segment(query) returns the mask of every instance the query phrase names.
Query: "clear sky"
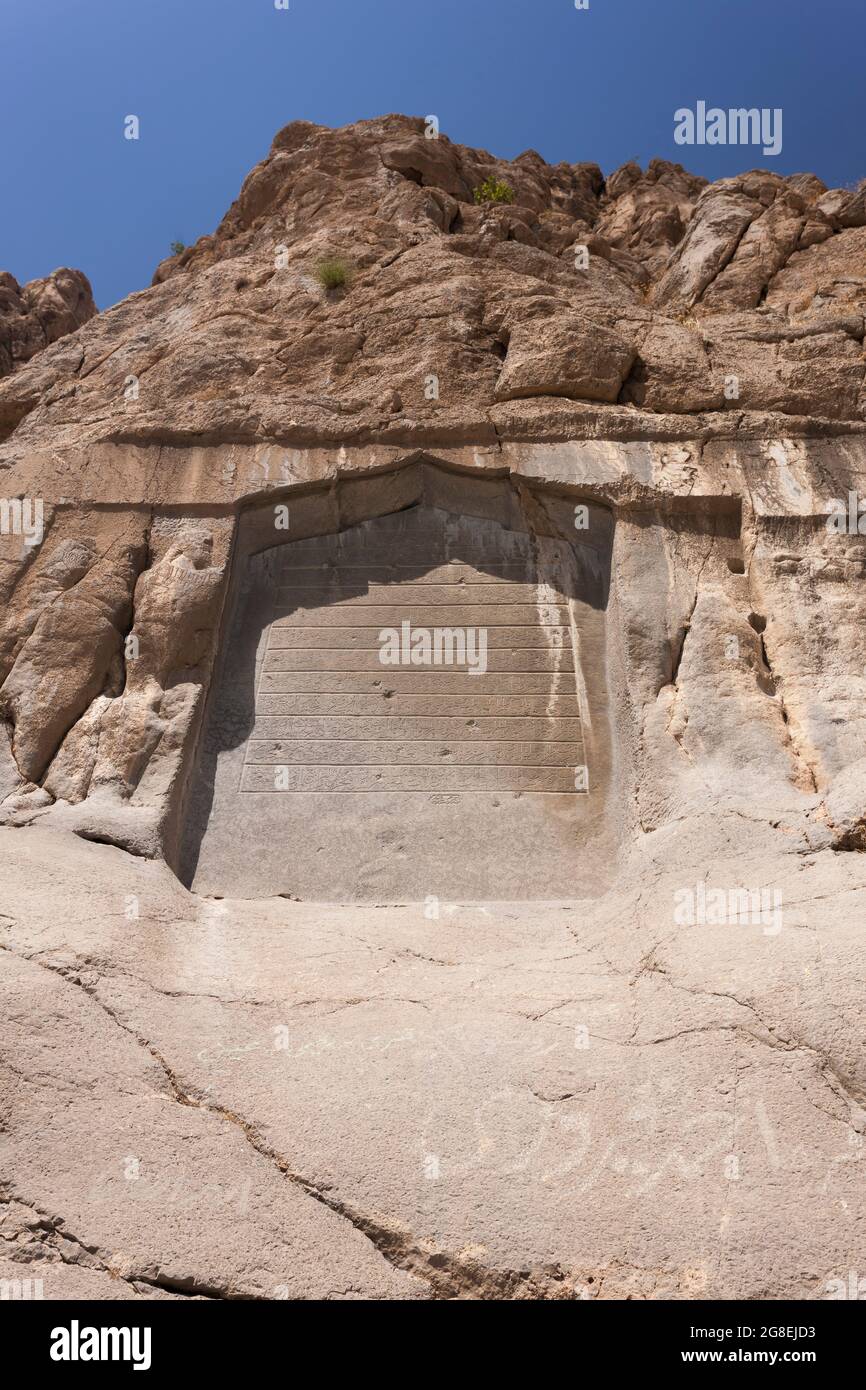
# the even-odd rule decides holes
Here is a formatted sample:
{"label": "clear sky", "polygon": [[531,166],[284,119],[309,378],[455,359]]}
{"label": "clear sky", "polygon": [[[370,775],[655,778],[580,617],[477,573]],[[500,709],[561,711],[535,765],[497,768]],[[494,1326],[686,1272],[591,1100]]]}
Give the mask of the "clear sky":
{"label": "clear sky", "polygon": [[[549,160],[596,160],[607,174],[627,159],[672,158],[713,179],[763,164],[782,173],[813,170],[832,187],[866,177],[866,0],[591,0],[587,11],[577,11],[573,0],[289,0],[289,10],[276,10],[274,0],[0,0],[0,265],[23,282],[68,264],[88,273],[101,308],[146,285],[174,239],[188,243],[214,228],[252,165],[265,155],[275,130],[299,117],[334,126],[391,111],[438,116],[445,134],[507,158],[533,147]],[[775,160],[747,147],[675,145],[673,112],[701,100],[710,106],[783,108],[783,149]],[[140,117],[140,141],[123,139],[124,116]]]}

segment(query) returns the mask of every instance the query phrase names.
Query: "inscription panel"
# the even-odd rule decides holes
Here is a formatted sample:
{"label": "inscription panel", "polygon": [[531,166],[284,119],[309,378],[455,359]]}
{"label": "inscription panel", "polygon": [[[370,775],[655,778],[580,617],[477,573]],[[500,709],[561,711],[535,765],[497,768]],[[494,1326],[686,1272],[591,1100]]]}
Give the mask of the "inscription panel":
{"label": "inscription panel", "polygon": [[[282,559],[256,690],[255,723],[247,746],[240,788],[245,793],[500,791],[571,792],[575,785],[574,770],[584,759],[566,599],[556,596],[539,600],[539,586],[531,581],[529,558],[479,571],[469,560],[431,567],[419,580],[418,565],[396,562],[370,579],[367,566],[350,566],[334,545],[326,565],[310,568]],[[412,635],[420,629],[453,633],[448,649],[443,638],[438,665],[420,640],[412,650]],[[472,667],[458,640],[467,627],[484,634],[484,659]],[[383,631],[401,635],[394,664],[383,665]],[[533,670],[519,669],[526,650],[536,657]]]}
{"label": "inscription panel", "polygon": [[211,763],[212,796],[194,880],[197,891],[257,897],[283,891],[302,898],[404,900],[434,895],[448,900],[573,896],[580,890],[582,826],[588,812],[580,770],[586,765],[572,602],[547,576],[531,537],[487,521],[420,506],[319,539],[286,543],[251,559],[231,618],[224,661],[206,727],[205,748]]}

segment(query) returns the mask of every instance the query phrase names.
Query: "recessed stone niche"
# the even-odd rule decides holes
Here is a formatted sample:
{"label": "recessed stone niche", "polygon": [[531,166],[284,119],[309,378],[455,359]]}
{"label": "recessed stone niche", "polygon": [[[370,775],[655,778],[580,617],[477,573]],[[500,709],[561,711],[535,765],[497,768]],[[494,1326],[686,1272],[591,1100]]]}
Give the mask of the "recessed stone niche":
{"label": "recessed stone niche", "polygon": [[508,479],[468,478],[426,463],[299,497],[287,496],[247,512],[241,521],[221,645],[188,801],[183,875],[198,893],[247,898],[280,894],[323,901],[483,900],[568,898],[601,890],[611,858],[608,818],[609,747],[604,666],[604,628],[612,523],[607,510],[540,490],[517,489]]}

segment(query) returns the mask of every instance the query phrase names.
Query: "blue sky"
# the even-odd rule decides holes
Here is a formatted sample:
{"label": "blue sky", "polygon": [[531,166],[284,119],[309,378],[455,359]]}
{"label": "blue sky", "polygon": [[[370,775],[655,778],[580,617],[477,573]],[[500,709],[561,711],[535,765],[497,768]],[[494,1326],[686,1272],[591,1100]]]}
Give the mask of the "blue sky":
{"label": "blue sky", "polygon": [[[391,111],[438,116],[445,134],[509,158],[531,146],[550,160],[595,160],[607,174],[627,159],[673,158],[713,179],[762,164],[783,173],[812,170],[833,187],[866,177],[866,5],[863,0],[590,0],[589,11],[576,11],[573,0],[289,0],[289,11],[276,11],[273,0],[0,0],[0,187],[0,265],[23,282],[69,264],[87,272],[101,308],[146,285],[174,239],[189,242],[214,228],[250,167],[266,153],[275,130],[296,117],[334,126]],[[677,147],[673,139],[675,109],[702,101],[721,107],[782,107],[783,150],[775,160],[743,147]],[[141,118],[140,141],[123,139],[123,120],[130,113]]]}

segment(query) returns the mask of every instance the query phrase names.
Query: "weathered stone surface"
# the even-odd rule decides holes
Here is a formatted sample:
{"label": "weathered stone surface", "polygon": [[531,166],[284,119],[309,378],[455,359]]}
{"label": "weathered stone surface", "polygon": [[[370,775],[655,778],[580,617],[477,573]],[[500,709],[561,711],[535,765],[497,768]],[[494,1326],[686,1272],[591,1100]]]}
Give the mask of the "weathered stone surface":
{"label": "weathered stone surface", "polygon": [[7,374],[53,342],[78,328],[97,314],[89,281],[81,271],[63,268],[54,271],[47,278],[31,281],[22,287],[9,272],[0,272],[0,376]]}
{"label": "weathered stone surface", "polygon": [[496,400],[510,400],[533,396],[563,396],[594,401],[615,402],[636,356],[635,348],[616,333],[599,325],[579,319],[543,318],[516,325],[510,335],[507,355],[495,390]]}
{"label": "weathered stone surface", "polygon": [[144,552],[143,524],[129,526],[122,516],[109,528],[120,533],[102,554],[93,544],[88,551],[86,572],[80,576],[76,564],[63,577],[74,581],[58,595],[43,588],[43,605],[31,631],[18,651],[2,686],[2,712],[14,727],[13,753],[24,778],[32,782],[42,777],[50,757],[62,738],[105,686],[119,694],[121,637],[132,613],[132,591]]}
{"label": "weathered stone surface", "polygon": [[[567,416],[572,438],[585,432],[579,402],[604,402],[611,432],[622,409],[615,386],[622,361],[648,336],[647,372],[656,382],[638,403],[646,411],[744,411],[760,433],[759,412],[862,420],[860,397],[849,389],[847,353],[825,355],[823,388],[808,394],[797,376],[750,366],[769,305],[780,341],[820,313],[833,333],[833,318],[853,310],[862,322],[851,339],[862,379],[863,307],[862,194],[829,193],[816,178],[754,172],[706,186],[679,166],[654,161],[645,173],[629,164],[606,180],[594,164],[548,166],[532,151],[510,162],[424,135],[423,121],[391,116],[334,131],[299,121],[278,133],[269,156],[252,171],[219,228],[159,267],[154,286],[107,311],[21,367],[0,385],[0,417],[8,455],[90,439],[167,443],[274,438],[299,445],[418,439],[441,443],[456,429],[465,439],[489,426],[491,407],[505,396],[568,397],[576,403]],[[734,366],[750,387],[740,398],[680,387],[680,356],[701,355],[717,316],[744,312],[730,343]],[[342,259],[351,275],[345,288],[325,292],[316,280],[316,266],[327,257]],[[491,175],[507,182],[514,195],[509,205],[476,205],[472,193]],[[812,291],[781,298],[775,288],[803,259]],[[696,342],[667,360],[662,349],[686,317]],[[537,408],[528,403],[511,413],[538,426]],[[841,291],[833,267],[841,254],[847,267]],[[563,417],[547,407],[542,418],[550,429]],[[536,321],[549,319],[547,339]]]}
{"label": "weathered stone surface", "polygon": [[[708,812],[681,836],[649,836],[612,897],[559,906],[444,903],[434,919],[421,903],[401,908],[209,901],[185,893],[165,868],[42,830],[0,832],[4,868],[3,977],[13,1000],[2,1012],[3,1063],[14,1070],[1,1145],[10,1199],[27,1210],[28,1232],[5,1250],[4,1276],[41,1275],[46,1298],[66,1296],[70,1269],[130,1296],[163,1292],[224,1297],[551,1298],[820,1298],[857,1263],[863,1206],[860,1144],[865,1080],[857,1023],[864,1006],[856,905],[864,892],[863,856],[780,853],[768,828]],[[757,925],[674,926],[674,893],[707,877],[710,885],[774,883],[783,898],[783,930],[774,936]],[[138,919],[124,916],[131,897],[140,905]]]}
{"label": "weathered stone surface", "polygon": [[596,228],[597,233],[611,245],[629,252],[641,261],[651,276],[655,277],[664,266],[672,250],[681,240],[693,213],[695,204],[707,180],[686,173],[681,166],[653,159],[644,173],[636,163],[624,165],[606,180],[602,204],[602,214]]}
{"label": "weathered stone surface", "polygon": [[[358,525],[326,539],[289,543],[253,556],[237,576],[238,600],[229,624],[187,830],[184,872],[201,894],[258,898],[282,893],[305,900],[447,898],[542,899],[573,896],[579,883],[599,887],[599,861],[609,834],[604,815],[607,778],[601,751],[593,746],[593,784],[576,788],[592,742],[583,725],[604,718],[601,672],[590,663],[593,639],[598,640],[603,589],[576,548],[520,530],[505,488],[496,497],[514,530],[480,514],[476,492],[453,482],[449,510],[424,505]],[[411,654],[412,639],[428,640],[437,663],[402,665],[393,636]]]}
{"label": "weathered stone surface", "polygon": [[[0,1278],[43,1277],[46,1298],[818,1298],[862,1261],[864,1104],[860,923],[866,841],[866,521],[863,335],[866,285],[863,193],[755,171],[708,186],[676,165],[548,165],[532,150],[509,162],[425,136],[423,122],[393,115],[335,132],[300,121],[282,130],[216,231],[157,269],[154,285],[85,323],[50,302],[73,283],[1,292],[37,306],[44,339],[20,329],[0,383],[0,966],[3,1096]],[[381,665],[380,634],[403,625],[485,630],[487,670]],[[510,184],[513,203],[476,205],[473,191],[491,175]],[[315,273],[324,258],[346,261],[346,284],[326,292]],[[40,502],[40,536],[25,533],[23,504]]]}

